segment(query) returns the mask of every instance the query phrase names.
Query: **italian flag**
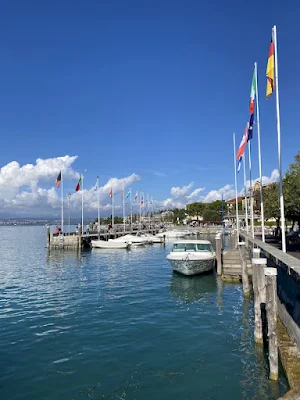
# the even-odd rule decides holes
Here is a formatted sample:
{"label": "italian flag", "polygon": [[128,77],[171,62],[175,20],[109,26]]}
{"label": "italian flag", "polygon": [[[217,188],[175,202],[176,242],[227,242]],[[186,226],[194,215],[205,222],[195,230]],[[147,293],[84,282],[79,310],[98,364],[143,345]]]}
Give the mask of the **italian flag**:
{"label": "italian flag", "polygon": [[75,189],[77,193],[80,189],[82,184],[82,180],[81,175]]}
{"label": "italian flag", "polygon": [[250,110],[249,108],[250,114],[254,114],[255,107],[255,103],[256,89],[256,84],[255,69],[254,71],[252,81],[251,87],[250,98]]}

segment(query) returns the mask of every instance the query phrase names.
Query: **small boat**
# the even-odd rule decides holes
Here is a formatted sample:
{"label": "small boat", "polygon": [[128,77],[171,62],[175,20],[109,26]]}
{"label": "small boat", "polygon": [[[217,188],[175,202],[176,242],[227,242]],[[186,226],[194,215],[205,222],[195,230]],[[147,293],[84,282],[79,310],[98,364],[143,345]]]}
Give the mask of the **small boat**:
{"label": "small boat", "polygon": [[167,256],[167,260],[169,261],[172,266],[173,270],[180,273],[184,275],[195,275],[210,271],[214,268],[215,265],[216,255],[213,249],[211,242],[207,240],[182,240],[174,242],[172,250]]}
{"label": "small boat", "polygon": [[158,237],[147,233],[139,232],[136,235],[136,237],[140,238],[144,238],[148,239],[151,243],[163,243],[163,239],[162,237]]}
{"label": "small boat", "polygon": [[121,242],[130,243],[141,243],[148,244],[153,242],[148,238],[146,237],[139,237],[134,235],[128,234],[126,235],[125,235],[115,239],[109,239],[109,241]]}
{"label": "small boat", "polygon": [[91,245],[93,248],[112,249],[127,249],[130,247],[130,243],[120,242],[109,241],[99,240],[93,240],[91,241]]}
{"label": "small boat", "polygon": [[156,233],[156,237],[161,238],[165,237],[166,238],[179,238],[187,236],[188,232],[187,234],[188,231],[164,231],[166,232],[161,232],[157,234]]}

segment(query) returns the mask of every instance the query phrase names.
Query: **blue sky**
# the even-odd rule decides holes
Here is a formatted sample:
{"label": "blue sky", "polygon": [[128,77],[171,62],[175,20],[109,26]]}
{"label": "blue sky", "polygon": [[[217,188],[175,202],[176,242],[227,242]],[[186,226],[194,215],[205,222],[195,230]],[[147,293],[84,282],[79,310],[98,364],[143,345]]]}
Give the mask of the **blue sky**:
{"label": "blue sky", "polygon": [[[297,73],[300,69],[300,58],[295,49],[299,41],[300,3],[293,1],[267,3],[255,0],[250,3],[238,1],[113,1],[58,1],[44,2],[27,0],[8,2],[2,6],[0,18],[1,72],[1,87],[0,128],[2,135],[0,154],[2,167],[15,160],[22,166],[29,163],[35,164],[37,158],[45,159],[68,155],[78,157],[72,166],[78,172],[85,171],[86,187],[94,185],[97,174],[104,184],[112,177],[122,178],[134,173],[140,176],[140,180],[134,187],[149,193],[158,200],[169,198],[171,187],[181,187],[194,181],[194,188],[206,188],[203,195],[233,183],[232,132],[236,131],[238,144],[248,118],[249,96],[254,61],[258,61],[263,167],[263,174],[269,177],[278,164],[275,104],[275,96],[265,101],[265,72],[272,25],[277,24],[278,36],[279,78],[282,136],[282,159],[284,171],[299,149],[298,125],[300,81]],[[254,177],[258,177],[257,154],[257,137],[255,132],[252,144]],[[71,190],[77,182],[69,180],[65,184],[67,190]],[[53,182],[45,182],[40,185],[50,187]]]}

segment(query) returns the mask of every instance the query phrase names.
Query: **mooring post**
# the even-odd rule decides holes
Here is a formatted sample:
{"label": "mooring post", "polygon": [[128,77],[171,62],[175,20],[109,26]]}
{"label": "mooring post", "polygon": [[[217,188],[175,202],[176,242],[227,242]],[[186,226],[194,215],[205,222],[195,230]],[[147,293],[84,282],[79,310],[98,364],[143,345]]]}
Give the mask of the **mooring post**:
{"label": "mooring post", "polygon": [[80,248],[81,250],[82,244],[82,228],[80,225],[78,228],[78,248]]}
{"label": "mooring post", "polygon": [[264,272],[263,268],[267,265],[267,259],[263,258],[252,258],[252,268],[254,299],[255,322],[254,337],[256,343],[263,343],[262,317],[261,316],[261,304],[265,303],[266,299],[265,290],[265,279]]}
{"label": "mooring post", "polygon": [[47,244],[47,248],[50,248],[50,228],[48,225],[47,230],[46,236]]}
{"label": "mooring post", "polygon": [[253,258],[260,258],[260,252],[261,252],[259,248],[253,248],[252,250]]}
{"label": "mooring post", "polygon": [[217,234],[215,238],[216,242],[216,251],[217,269],[217,274],[218,276],[222,275],[222,238],[221,234]]}
{"label": "mooring post", "polygon": [[240,242],[238,243],[239,247],[240,259],[241,263],[242,273],[242,280],[244,296],[247,298],[250,298],[250,288],[248,275],[247,266],[247,258],[246,253],[245,242]]}
{"label": "mooring post", "polygon": [[264,272],[266,283],[266,306],[268,326],[268,332],[269,354],[269,365],[270,371],[269,378],[272,380],[278,380],[278,348],[276,327],[277,325],[277,268],[270,268],[266,267],[268,268],[264,268]]}

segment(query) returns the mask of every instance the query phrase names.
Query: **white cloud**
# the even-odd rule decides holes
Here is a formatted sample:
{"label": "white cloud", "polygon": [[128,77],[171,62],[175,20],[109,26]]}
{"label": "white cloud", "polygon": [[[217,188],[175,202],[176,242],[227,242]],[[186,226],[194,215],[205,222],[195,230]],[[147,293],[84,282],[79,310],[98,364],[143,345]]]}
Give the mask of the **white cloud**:
{"label": "white cloud", "polygon": [[235,196],[235,191],[232,184],[231,186],[228,184],[223,187],[217,190],[211,190],[205,197],[204,195],[201,201],[206,202],[212,202],[216,200],[221,200],[223,194],[223,199],[227,199],[231,198]]}
{"label": "white cloud", "polygon": [[196,189],[189,195],[185,197],[189,200],[191,200],[197,197],[199,193],[205,190],[205,188],[198,188]]}
{"label": "white cloud", "polygon": [[195,183],[191,182],[187,185],[182,187],[172,187],[171,190],[171,195],[176,198],[182,197],[186,195],[193,186],[194,184]]}
{"label": "white cloud", "polygon": [[[55,180],[60,170],[62,171],[64,181],[71,179],[78,179],[80,174],[71,167],[78,156],[67,156],[47,159],[37,159],[35,164],[28,164],[21,166],[17,161],[13,161],[2,167],[0,171],[0,205],[2,209],[2,213],[12,214],[16,216],[28,215],[35,216],[56,216],[60,214],[61,204],[60,192],[54,186]],[[111,206],[109,195],[110,188],[112,188],[116,196],[121,196],[122,190],[127,188],[133,183],[139,180],[139,176],[134,173],[129,176],[121,178],[110,178],[103,186],[99,187],[99,198],[102,211],[108,210]],[[85,212],[88,213],[97,210],[97,204],[98,194],[94,186],[90,189],[84,189],[84,204]],[[73,213],[79,213],[81,208],[81,192],[71,194],[70,205]],[[51,182],[52,188],[48,187]],[[66,203],[65,208],[69,207]],[[67,193],[65,193],[65,198],[67,197]]]}

